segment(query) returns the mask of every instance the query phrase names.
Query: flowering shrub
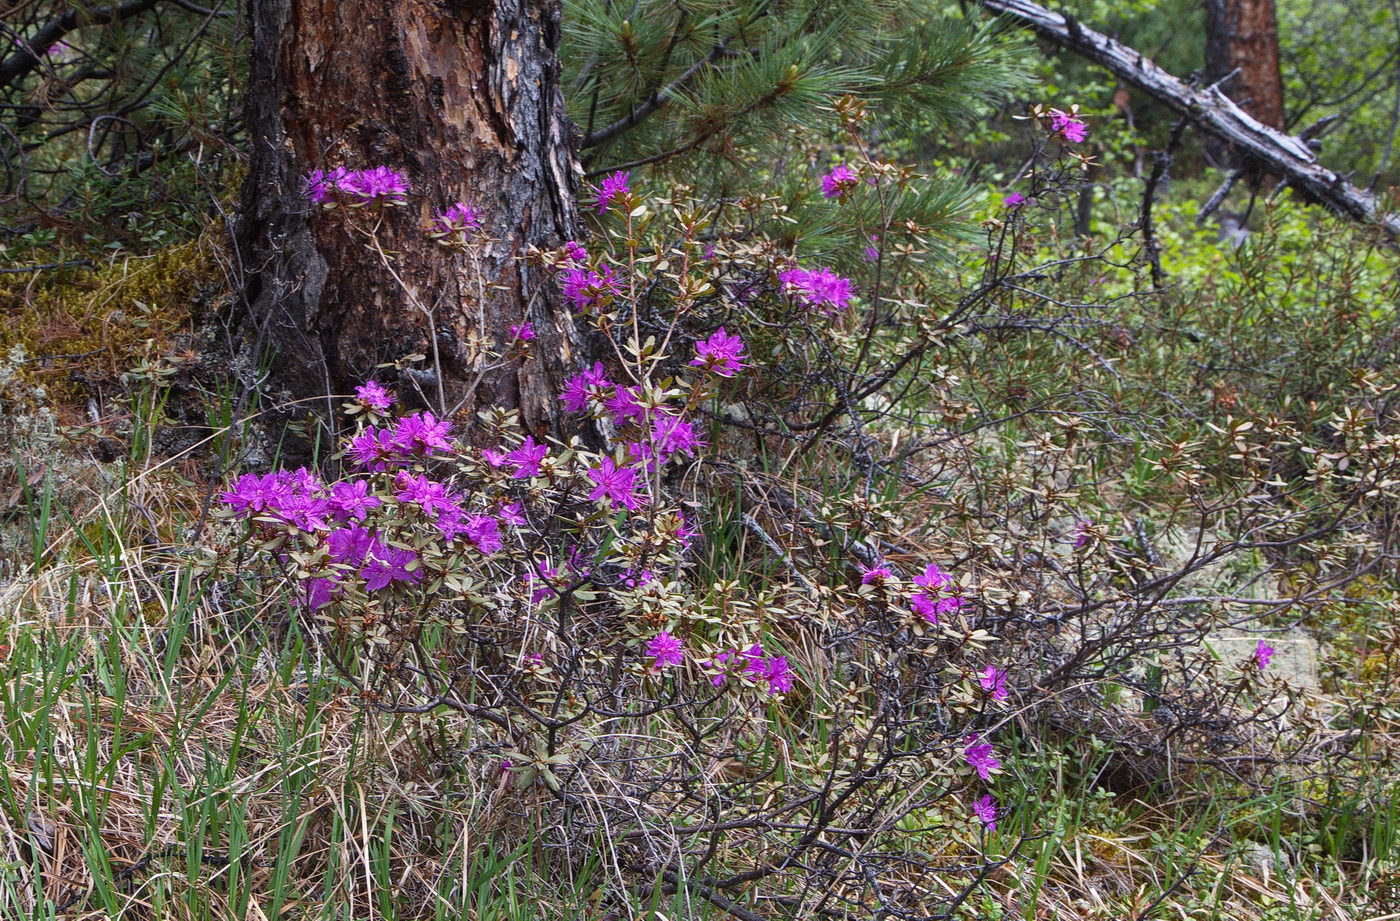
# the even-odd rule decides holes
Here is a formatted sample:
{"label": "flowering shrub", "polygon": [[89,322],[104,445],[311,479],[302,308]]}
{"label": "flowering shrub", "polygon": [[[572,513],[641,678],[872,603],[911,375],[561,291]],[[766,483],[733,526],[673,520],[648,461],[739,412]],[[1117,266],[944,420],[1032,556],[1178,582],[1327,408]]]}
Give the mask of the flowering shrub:
{"label": "flowering shrub", "polygon": [[[969,836],[995,829],[984,800],[1002,765],[993,746],[1012,674],[988,660],[989,637],[963,616],[975,606],[964,585],[933,562],[907,580],[878,560],[863,573],[857,595],[841,570],[808,563],[797,580],[750,584],[702,575],[704,504],[680,500],[723,467],[709,451],[711,410],[743,386],[754,361],[738,314],[729,323],[714,314],[717,289],[814,314],[836,325],[855,306],[853,282],[832,271],[720,260],[699,237],[700,217],[680,210],[677,228],[652,225],[645,199],[622,174],[605,178],[597,191],[605,245],[535,254],[557,269],[562,299],[607,344],[611,360],[584,366],[562,383],[560,405],[604,434],[601,440],[537,438],[503,412],[466,423],[430,409],[393,414],[400,401],[380,380],[365,381],[343,408],[355,425],[341,447],[336,477],[305,469],[242,474],[221,496],[224,515],[246,528],[244,569],[285,578],[287,608],[365,704],[388,712],[453,714],[466,722],[481,772],[504,771],[510,789],[542,807],[570,810],[570,823],[545,822],[559,846],[608,830],[630,872],[675,887],[681,879],[709,873],[716,895],[773,876],[773,885],[810,871],[852,889],[851,904],[870,904],[869,873],[897,865],[917,842],[893,831],[910,815],[946,810]],[[311,175],[306,194],[315,203],[357,206],[402,195],[406,187],[378,169]],[[479,224],[471,207],[461,202],[441,214],[427,233],[478,245]],[[858,833],[870,837],[859,857],[835,859],[815,846],[822,836]],[[765,840],[785,857],[762,866],[717,859],[711,841],[723,839],[734,854],[759,852]],[[802,725],[822,712],[821,739],[799,771],[781,765],[818,738]],[[507,351],[523,360],[534,334],[527,324],[512,329]],[[665,263],[642,248],[670,239]],[[850,195],[854,174],[848,168],[832,181]],[[665,291],[663,315],[642,292]]]}
{"label": "flowering shrub", "polygon": [[[799,268],[800,249],[774,232],[790,203],[754,200],[706,210],[678,191],[651,197],[625,173],[601,179],[596,239],[530,255],[557,272],[561,302],[603,347],[561,383],[557,399],[589,435],[549,439],[502,411],[458,420],[443,407],[405,411],[382,381],[366,381],[344,408],[354,422],[335,477],[304,469],[243,475],[223,495],[225,514],[246,528],[246,571],[285,577],[284,605],[367,707],[457,722],[463,757],[533,819],[544,846],[568,851],[607,836],[622,884],[695,890],[727,911],[742,892],[848,912],[925,913],[934,874],[978,874],[1006,859],[1034,829],[1020,810],[1013,705],[1047,724],[1118,739],[1115,757],[1149,760],[1167,743],[1205,763],[1231,745],[1274,751],[1279,740],[1268,644],[1235,659],[1199,653],[1231,604],[1192,582],[1209,566],[1250,546],[1243,538],[1162,563],[1145,535],[1125,532],[1097,496],[1105,471],[1128,469],[1091,386],[1056,394],[1040,412],[1023,409],[1037,381],[1013,389],[1028,331],[1081,348],[1083,331],[1057,317],[1045,321],[1030,220],[1063,198],[1066,171],[1039,170],[986,221],[987,240],[958,299],[939,294],[919,265],[937,256],[920,215],[946,201],[920,187],[919,176],[871,156],[808,180],[803,195],[848,225],[844,242],[810,254],[821,267]],[[1200,531],[1240,523],[1284,547],[1279,520],[1257,520],[1265,481],[1212,499],[1189,446],[1148,433],[1157,466],[1185,479]],[[781,478],[753,469],[727,451],[743,437],[792,457]],[[1082,157],[1056,142],[1085,137],[1072,112],[1050,111],[1037,124],[1065,164]],[[900,531],[885,491],[917,483],[923,524]],[[428,231],[482,245],[470,206],[460,202]],[[521,323],[498,348],[505,361],[527,358],[534,330]],[[339,204],[343,179],[312,176],[307,197]],[[1228,433],[1242,463],[1264,464],[1244,428]],[[737,493],[741,509],[726,519],[714,496]],[[1363,475],[1365,487],[1388,470],[1377,460]],[[1056,352],[1066,377],[1088,373]],[[972,889],[942,900],[951,914]]]}

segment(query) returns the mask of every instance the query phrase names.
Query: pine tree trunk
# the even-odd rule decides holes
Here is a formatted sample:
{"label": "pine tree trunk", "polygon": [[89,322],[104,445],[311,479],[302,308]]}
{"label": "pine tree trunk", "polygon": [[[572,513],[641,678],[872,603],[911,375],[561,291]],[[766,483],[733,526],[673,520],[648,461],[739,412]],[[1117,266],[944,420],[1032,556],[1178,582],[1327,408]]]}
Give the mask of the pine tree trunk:
{"label": "pine tree trunk", "polygon": [[[460,403],[468,412],[491,406],[519,409],[528,430],[541,434],[556,427],[560,379],[580,348],[569,316],[560,307],[548,270],[524,258],[530,246],[554,247],[575,234],[575,169],[559,85],[560,0],[250,0],[253,57],[246,113],[253,151],[241,205],[240,246],[249,308],[262,341],[277,354],[278,379],[296,398],[345,392],[372,375],[393,380],[396,371],[375,368],[414,353],[425,356],[399,377],[413,377],[431,406],[442,391],[448,408]],[[303,197],[304,178],[311,170],[383,166],[406,173],[413,189],[406,208],[387,208],[376,236],[394,271],[357,226],[369,223],[364,214],[324,213]],[[460,199],[476,206],[490,242],[474,253],[455,253],[425,235],[434,214]],[[525,363],[493,361],[485,352],[506,348],[510,326],[531,320],[538,336]]]}
{"label": "pine tree trunk", "polygon": [[[1273,0],[1206,0],[1206,80],[1211,83],[1219,82],[1233,71],[1239,71],[1222,85],[1224,92],[1260,123],[1279,130],[1284,129],[1284,94],[1280,68],[1277,19]],[[1235,159],[1226,149],[1216,149],[1216,155],[1230,161]]]}

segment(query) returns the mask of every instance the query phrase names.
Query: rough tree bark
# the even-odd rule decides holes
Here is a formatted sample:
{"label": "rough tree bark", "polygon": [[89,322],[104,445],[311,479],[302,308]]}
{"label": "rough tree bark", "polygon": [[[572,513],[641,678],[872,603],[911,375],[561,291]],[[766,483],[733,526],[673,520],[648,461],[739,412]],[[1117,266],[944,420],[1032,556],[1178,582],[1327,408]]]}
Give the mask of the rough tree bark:
{"label": "rough tree bark", "polygon": [[1400,215],[1383,210],[1376,197],[1320,164],[1305,139],[1291,136],[1259,122],[1217,89],[1195,90],[1133,49],[1087,27],[1073,19],[1051,11],[1029,0],[980,0],[986,9],[1032,28],[1037,34],[1109,70],[1124,82],[1143,91],[1188,120],[1197,129],[1234,145],[1260,163],[1264,170],[1283,179],[1305,198],[1325,205],[1350,219],[1379,225],[1393,239],[1400,239]]}
{"label": "rough tree bark", "polygon": [[1284,94],[1280,66],[1277,20],[1273,0],[1206,0],[1206,81],[1213,84],[1238,71],[1221,89],[1260,123],[1281,131],[1284,127]]}
{"label": "rough tree bark", "polygon": [[[577,172],[559,86],[560,0],[251,0],[252,60],[246,117],[253,146],[238,232],[248,306],[262,342],[277,354],[278,379],[296,397],[345,392],[374,373],[377,365],[417,353],[428,357],[406,372],[435,403],[440,379],[448,408],[460,402],[467,411],[494,406],[518,409],[528,430],[541,434],[555,427],[560,379],[579,347],[572,323],[559,306],[547,270],[523,258],[530,246],[552,247],[573,236],[577,224],[574,194]],[[413,188],[408,207],[387,209],[377,236],[402,285],[365,235],[351,228],[368,222],[314,209],[303,196],[304,178],[310,170],[383,165],[407,174]],[[475,254],[455,253],[425,236],[434,214],[459,199],[475,205],[491,243]],[[539,335],[525,364],[488,361],[484,351],[507,344],[510,326],[529,319]]]}
{"label": "rough tree bark", "polygon": [[[1284,94],[1280,66],[1277,21],[1273,0],[1206,0],[1206,27],[1205,74],[1208,84],[1219,84],[1223,92],[1261,124],[1279,130],[1284,129]],[[1220,166],[1237,170],[1242,168],[1258,177],[1258,173],[1236,147],[1216,139],[1207,146],[1208,155]]]}

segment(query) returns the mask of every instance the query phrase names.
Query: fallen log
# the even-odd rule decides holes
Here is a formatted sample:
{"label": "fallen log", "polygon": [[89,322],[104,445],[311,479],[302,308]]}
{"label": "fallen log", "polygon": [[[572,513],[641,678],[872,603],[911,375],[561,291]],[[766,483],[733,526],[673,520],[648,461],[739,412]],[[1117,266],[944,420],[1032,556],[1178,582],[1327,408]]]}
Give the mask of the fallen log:
{"label": "fallen log", "polygon": [[1056,13],[1028,0],[980,0],[986,9],[1032,28],[1038,35],[1111,71],[1116,77],[1148,94],[1188,120],[1196,128],[1235,147],[1259,165],[1263,172],[1282,178],[1304,198],[1320,203],[1353,220],[1378,225],[1394,240],[1400,240],[1400,214],[1383,211],[1377,197],[1320,164],[1305,140],[1261,124],[1215,87],[1196,89],[1169,73],[1137,51],[1087,27],[1071,17]]}

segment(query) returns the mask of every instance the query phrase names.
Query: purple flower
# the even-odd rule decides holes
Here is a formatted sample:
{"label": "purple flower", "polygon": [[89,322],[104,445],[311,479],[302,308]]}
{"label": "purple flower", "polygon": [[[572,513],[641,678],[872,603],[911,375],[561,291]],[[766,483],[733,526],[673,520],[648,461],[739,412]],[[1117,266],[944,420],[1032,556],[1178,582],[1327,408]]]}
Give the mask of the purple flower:
{"label": "purple flower", "polygon": [[937,625],[939,621],[938,601],[927,593],[915,593],[911,598],[910,606],[912,611],[923,618],[932,625]]}
{"label": "purple flower", "polygon": [[600,187],[596,189],[597,193],[598,213],[602,214],[606,211],[613,198],[620,194],[625,195],[630,194],[629,182],[630,172],[617,171],[604,178]]}
{"label": "purple flower", "polygon": [[462,535],[469,533],[469,527],[465,511],[459,504],[453,503],[450,507],[441,511],[437,516],[434,523],[445,542],[452,542]]}
{"label": "purple flower", "polygon": [[377,542],[371,532],[358,525],[351,525],[330,532],[326,538],[326,548],[332,562],[354,568],[361,566],[372,550],[377,546]]}
{"label": "purple flower", "polygon": [[712,685],[719,688],[727,678],[727,666],[737,655],[736,651],[731,650],[719,654],[708,663],[709,667],[715,669],[716,673],[711,676]]}
{"label": "purple flower", "polygon": [[320,204],[330,197],[336,188],[338,182],[348,174],[348,170],[343,167],[337,167],[330,171],[314,170],[304,179],[303,190],[304,196],[314,203]]}
{"label": "purple flower", "polygon": [[1067,141],[1073,143],[1081,143],[1087,138],[1087,125],[1071,114],[1057,110],[1051,110],[1051,130]]}
{"label": "purple flower", "polygon": [[855,173],[849,165],[841,164],[821,179],[823,197],[830,199],[840,197],[857,185],[858,181]]}
{"label": "purple flower", "polygon": [[773,695],[790,692],[793,687],[793,679],[794,675],[785,656],[776,656],[764,662],[761,674],[762,679],[768,681],[768,694]]}
{"label": "purple flower", "polygon": [[263,476],[255,474],[245,474],[238,479],[231,490],[221,493],[220,500],[229,506],[240,517],[266,510],[271,505],[276,505],[284,498],[290,495],[290,490],[282,480],[273,472]]}
{"label": "purple flower", "polygon": [[558,579],[558,571],[546,561],[539,561],[536,565],[538,576],[538,581],[533,574],[527,574],[527,585],[540,585],[532,591],[531,602],[537,604],[541,601],[557,595],[556,589],[550,584]]}
{"label": "purple flower", "polygon": [[814,270],[793,269],[780,273],[778,277],[783,286],[783,290],[800,305],[809,308],[819,308],[830,315],[848,308],[853,292],[850,280],[839,276],[826,267]]}
{"label": "purple flower", "polygon": [[580,312],[600,305],[606,299],[610,299],[621,293],[621,284],[610,266],[604,265],[597,271],[590,271],[585,268],[572,268],[565,273],[562,290],[565,298]]}
{"label": "purple flower", "polygon": [[1076,527],[1073,533],[1074,537],[1073,545],[1074,549],[1078,550],[1087,544],[1090,539],[1090,530],[1094,524],[1091,519],[1083,518],[1076,520]]}
{"label": "purple flower", "polygon": [[382,200],[401,205],[410,187],[404,175],[383,165],[369,169],[353,171],[338,167],[330,171],[314,170],[305,180],[304,193],[308,199],[319,204],[329,201],[343,203],[355,206],[368,204]]}
{"label": "purple flower", "polygon": [[625,444],[627,455],[627,464],[643,470],[647,473],[654,473],[657,468],[658,453],[652,444],[639,441],[630,441]]}
{"label": "purple flower", "polygon": [[352,440],[346,455],[359,466],[374,472],[384,471],[391,465],[404,463],[403,451],[392,433],[386,430],[377,430],[372,426],[368,426]]}
{"label": "purple flower", "polygon": [[675,513],[677,524],[675,535],[676,540],[680,541],[684,548],[689,549],[691,543],[694,537],[699,533],[697,529],[690,527],[689,523],[682,511],[678,510]]}
{"label": "purple flower", "polygon": [[939,590],[951,587],[955,584],[951,575],[941,570],[936,563],[929,563],[923,574],[915,576],[913,580],[916,584],[932,590]]}
{"label": "purple flower", "polygon": [[647,645],[646,654],[654,658],[654,667],[659,669],[668,666],[677,666],[683,663],[684,655],[683,642],[666,631],[662,631]]}
{"label": "purple flower", "polygon": [[640,387],[615,387],[614,393],[604,401],[604,406],[613,416],[614,422],[618,425],[623,425],[634,419],[640,419],[645,416],[645,411],[637,400],[640,395]]}
{"label": "purple flower", "polygon": [[302,468],[296,472],[276,471],[265,475],[247,474],[239,478],[232,489],[221,494],[220,498],[240,517],[256,514],[274,516],[289,526],[305,531],[323,530],[329,527],[328,518],[335,512],[331,502],[322,495],[324,486],[314,473]]}
{"label": "purple flower", "polygon": [[503,547],[503,542],[499,532],[499,526],[496,519],[487,515],[474,515],[467,519],[465,532],[482,553],[489,555],[498,551]]}
{"label": "purple flower", "polygon": [[651,439],[656,451],[668,459],[679,454],[693,455],[695,449],[706,444],[696,435],[694,424],[681,416],[659,415],[652,419]]}
{"label": "purple flower", "polygon": [[540,465],[548,453],[548,446],[536,444],[532,436],[527,435],[524,443],[513,451],[505,455],[504,460],[515,467],[513,478],[528,478],[540,475]]}
{"label": "purple flower", "polygon": [[281,507],[275,510],[287,524],[294,528],[307,532],[326,530],[330,527],[334,513],[329,501],[325,497],[302,494],[294,494],[282,503]]}
{"label": "purple flower", "polygon": [[435,217],[433,227],[433,234],[440,236],[460,234],[465,240],[481,229],[481,221],[479,215],[471,205],[461,202],[457,202],[448,207],[445,211]]}
{"label": "purple flower", "polygon": [[881,584],[892,579],[893,575],[892,571],[886,566],[879,566],[872,568],[867,568],[862,565],[861,570],[862,571],[861,582],[863,585],[874,584]]}
{"label": "purple flower", "polygon": [[365,519],[369,510],[384,504],[380,498],[369,493],[369,484],[364,480],[352,480],[335,483],[331,488],[330,504],[333,511],[342,521],[349,520],[361,521]]}
{"label": "purple flower", "polygon": [[624,506],[630,511],[634,511],[641,505],[634,493],[636,476],[636,472],[630,468],[617,466],[612,458],[604,457],[599,467],[589,469],[586,474],[597,486],[588,494],[591,500],[599,501],[607,497],[612,503],[612,507]]}
{"label": "purple flower", "polygon": [[370,380],[356,388],[356,398],[366,407],[381,412],[388,410],[395,401],[395,396],[374,380]]}
{"label": "purple flower", "polygon": [[414,475],[405,471],[399,473],[396,479],[398,490],[395,497],[402,503],[409,503],[419,505],[429,517],[436,518],[443,513],[452,510],[455,506],[455,497],[449,493],[445,485],[424,475]]}
{"label": "purple flower", "polygon": [[963,605],[963,599],[956,593],[954,580],[950,575],[939,568],[936,563],[929,563],[923,574],[914,577],[913,581],[928,591],[915,593],[911,598],[911,609],[931,624],[937,625],[941,616],[958,610]]}
{"label": "purple flower", "polygon": [[590,400],[601,400],[605,398],[605,392],[613,386],[607,377],[606,372],[601,362],[596,362],[592,368],[575,375],[568,380],[560,396],[560,400],[569,411],[582,413],[589,408]]}
{"label": "purple flower", "polygon": [[66,41],[59,40],[43,49],[36,45],[32,46],[17,36],[12,39],[13,46],[38,57],[45,56],[51,56],[57,61],[74,49]]}
{"label": "purple flower", "polygon": [[1271,659],[1276,651],[1274,647],[1267,645],[1263,639],[1259,640],[1253,655],[1255,659],[1257,666],[1261,671],[1268,667]]}
{"label": "purple flower", "polygon": [[880,257],[880,252],[877,247],[880,237],[875,234],[870,234],[869,239],[870,245],[865,248],[863,256],[866,262],[878,262]]}
{"label": "purple flower", "polygon": [[1006,671],[989,663],[979,675],[979,682],[982,688],[990,693],[991,697],[996,700],[1003,700],[1007,698],[1008,694],[1006,687]]}
{"label": "purple flower", "polygon": [[409,190],[408,182],[402,174],[383,165],[369,169],[349,173],[337,183],[339,190],[352,198],[367,203],[380,199],[401,200]]}
{"label": "purple flower", "polygon": [[314,611],[326,605],[333,599],[337,583],[334,579],[319,577],[303,581],[303,588],[305,592],[305,602],[309,610]]}
{"label": "purple flower", "polygon": [[764,650],[760,643],[755,643],[737,655],[745,661],[745,673],[755,679],[764,679],[767,667],[767,659],[764,655]]}
{"label": "purple flower", "polygon": [[451,423],[446,420],[439,420],[429,411],[400,418],[394,433],[394,441],[402,452],[422,456],[438,451],[449,451],[453,448],[448,438],[451,433]]}
{"label": "purple flower", "polygon": [[587,261],[588,255],[584,246],[576,241],[567,241],[562,248],[565,258],[571,261],[582,263]]}
{"label": "purple flower", "polygon": [[1000,768],[1000,763],[995,755],[994,747],[990,744],[978,742],[979,736],[973,735],[968,738],[969,745],[963,752],[966,763],[975,769],[980,778],[984,781],[990,779],[990,772]]}
{"label": "purple flower", "polygon": [[536,334],[530,322],[527,321],[521,324],[510,326],[510,333],[513,340],[524,342],[530,341],[536,338]]}
{"label": "purple flower", "polygon": [[988,831],[995,831],[998,811],[995,799],[990,794],[986,794],[974,803],[973,810],[975,816]]}
{"label": "purple flower", "polygon": [[1013,210],[1017,208],[1025,202],[1024,196],[1017,192],[1013,192],[1003,199],[1003,206],[1009,209]]}
{"label": "purple flower", "polygon": [[412,550],[380,545],[374,549],[373,554],[363,568],[361,573],[365,580],[367,590],[372,591],[380,590],[394,581],[419,582],[423,576],[421,569],[408,570],[408,567],[416,563],[418,555]]}
{"label": "purple flower", "polygon": [[690,365],[702,367],[724,377],[731,377],[738,371],[745,368],[743,350],[744,344],[740,336],[728,334],[722,325],[705,340],[696,343],[696,357],[690,361]]}

